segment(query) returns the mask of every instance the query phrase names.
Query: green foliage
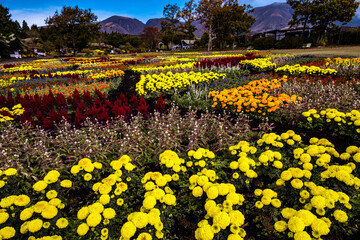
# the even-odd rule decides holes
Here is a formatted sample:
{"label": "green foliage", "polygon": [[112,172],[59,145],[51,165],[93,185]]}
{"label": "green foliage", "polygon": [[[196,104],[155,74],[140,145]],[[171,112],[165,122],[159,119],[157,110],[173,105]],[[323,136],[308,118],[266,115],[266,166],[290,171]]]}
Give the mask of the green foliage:
{"label": "green foliage", "polygon": [[206,97],[208,93],[203,87],[192,86],[189,91],[188,91],[180,96],[181,95],[177,94],[172,95],[172,99],[175,103],[177,105],[183,108],[186,108],[191,107],[192,109],[196,109],[204,111],[208,109],[211,109],[212,101]]}
{"label": "green foliage", "polygon": [[116,32],[111,32],[110,34],[106,33],[105,32],[104,38],[104,42],[109,45],[111,45],[116,48],[120,48],[120,45],[125,45],[127,42],[131,44],[131,46],[132,46],[136,48],[140,47],[143,43],[143,40],[138,36],[133,36]]}
{"label": "green foliage", "polygon": [[313,56],[308,56],[304,55],[306,56],[297,56],[292,59],[285,64],[292,65],[293,65],[305,63],[315,62],[319,60],[324,60],[324,58],[321,58]]}
{"label": "green foliage", "polygon": [[209,34],[206,32],[204,32],[201,37],[199,43],[200,48],[206,48],[209,40]]}
{"label": "green foliage", "polygon": [[29,33],[30,29],[26,21],[24,20],[23,19],[21,31],[21,36],[22,38],[26,38],[28,35],[28,31]]}
{"label": "green foliage", "polygon": [[213,30],[220,44],[220,49],[224,48],[229,44],[233,45],[235,43],[236,37],[243,33],[248,32],[250,28],[253,24],[255,22],[255,18],[247,14],[251,8],[250,5],[239,5],[237,1],[228,0],[223,2],[225,3],[220,6],[216,7],[212,10],[214,17],[213,26]]}
{"label": "green foliage", "polygon": [[265,49],[270,49],[275,47],[275,39],[272,37],[267,37],[265,38],[259,38],[254,40],[251,44],[254,49],[264,50]]}
{"label": "green foliage", "polygon": [[208,51],[212,50],[212,41],[214,38],[214,24],[215,18],[214,9],[221,6],[222,0],[201,0],[198,5],[197,10],[196,8],[199,18],[199,19],[205,26],[207,30],[209,38],[208,45]]}
{"label": "green foliage", "polygon": [[290,36],[288,37],[286,37],[281,40],[277,42],[276,41],[275,47],[279,49],[291,49],[300,48],[302,44],[302,39],[300,37]]}
{"label": "green foliage", "polygon": [[338,44],[345,45],[360,44],[360,27],[359,27],[355,29],[350,29],[345,31],[341,31],[339,32],[337,37],[338,39]]}
{"label": "green foliage", "polygon": [[21,45],[17,37],[20,33],[20,26],[18,22],[16,20],[15,22],[11,20],[11,14],[9,13],[9,9],[5,7],[0,4],[0,56],[3,57],[9,57],[9,54],[15,50],[17,50],[21,49]]}
{"label": "green foliage", "polygon": [[186,39],[194,39],[195,36],[194,33],[195,32],[197,28],[193,25],[193,23],[196,19],[196,15],[195,10],[198,4],[194,3],[194,0],[189,0],[189,1],[185,3],[185,7],[180,11],[178,12],[178,16],[184,20],[184,23],[180,25],[180,30],[181,28],[183,32],[184,31]]}
{"label": "green foliage", "polygon": [[161,30],[162,40],[167,46],[169,50],[171,43],[174,43],[174,39],[177,34],[178,27],[177,25],[179,22],[179,12],[180,10],[179,5],[178,7],[176,3],[174,4],[169,4],[164,7],[163,14],[165,18],[165,20],[161,22]]}
{"label": "green foliage", "polygon": [[87,10],[79,9],[77,5],[75,8],[69,7],[64,6],[60,14],[56,11],[54,15],[46,19],[47,28],[51,31],[53,39],[56,42],[61,46],[71,48],[75,56],[77,51],[79,51],[86,47],[90,40],[94,37],[94,33],[98,32],[100,27],[97,22],[96,24],[97,18],[92,12],[91,14],[91,9]]}
{"label": "green foliage", "polygon": [[325,34],[327,30],[337,29],[338,27],[335,23],[335,21],[339,21],[344,24],[350,22],[355,15],[356,10],[359,6],[359,2],[354,0],[316,0],[312,1],[306,0],[298,1],[292,0],[288,0],[287,3],[294,9],[293,20],[289,22],[293,26],[299,24],[303,24],[305,28],[307,23],[312,24],[314,28],[318,35],[318,43],[321,45],[326,45],[327,39],[325,38]]}

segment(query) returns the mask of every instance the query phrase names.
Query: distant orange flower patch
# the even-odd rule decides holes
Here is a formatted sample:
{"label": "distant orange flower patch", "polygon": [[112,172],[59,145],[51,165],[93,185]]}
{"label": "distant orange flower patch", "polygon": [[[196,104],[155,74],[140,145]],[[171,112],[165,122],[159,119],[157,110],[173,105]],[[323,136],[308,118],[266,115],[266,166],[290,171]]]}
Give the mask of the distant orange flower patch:
{"label": "distant orange flower patch", "polygon": [[55,94],[63,94],[67,97],[69,97],[73,92],[73,91],[77,90],[82,93],[88,90],[91,94],[92,93],[97,89],[101,91],[103,91],[109,88],[110,87],[115,85],[115,83],[111,82],[97,82],[89,84],[82,83],[68,86],[64,85],[57,85],[52,87],[54,88],[48,87],[39,90],[35,92],[41,96],[42,96],[49,93],[50,89]]}
{"label": "distant orange flower patch", "polygon": [[216,91],[209,92],[209,97],[213,98],[213,103],[212,107],[220,106],[231,111],[236,112],[257,112],[258,114],[265,115],[270,112],[274,112],[281,107],[285,107],[289,103],[296,103],[301,102],[302,98],[295,95],[290,96],[286,94],[280,93],[281,89],[282,83],[287,81],[287,78],[275,79],[269,80],[265,79],[255,80],[251,82],[246,85],[235,88],[230,89],[226,89],[220,92]]}

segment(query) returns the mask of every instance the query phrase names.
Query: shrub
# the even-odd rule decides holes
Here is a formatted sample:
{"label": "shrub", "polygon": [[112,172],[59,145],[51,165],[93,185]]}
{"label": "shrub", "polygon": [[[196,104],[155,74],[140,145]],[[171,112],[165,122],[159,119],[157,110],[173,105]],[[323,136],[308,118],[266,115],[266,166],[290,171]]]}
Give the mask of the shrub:
{"label": "shrub", "polygon": [[275,44],[275,47],[279,49],[289,49],[300,48],[302,44],[302,39],[300,37],[292,36],[286,36],[286,37],[279,41]]}
{"label": "shrub", "polygon": [[262,50],[274,48],[275,46],[275,42],[276,42],[274,38],[272,37],[267,37],[265,38],[259,38],[253,41],[252,44],[253,48],[256,49]]}

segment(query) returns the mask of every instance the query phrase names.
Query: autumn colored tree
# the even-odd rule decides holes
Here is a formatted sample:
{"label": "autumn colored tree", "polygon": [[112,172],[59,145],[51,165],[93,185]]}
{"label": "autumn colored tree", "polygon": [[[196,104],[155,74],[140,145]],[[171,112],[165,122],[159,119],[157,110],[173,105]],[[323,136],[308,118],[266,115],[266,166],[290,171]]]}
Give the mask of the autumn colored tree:
{"label": "autumn colored tree", "polygon": [[287,3],[294,9],[294,13],[292,21],[290,23],[291,25],[302,24],[306,26],[307,23],[310,23],[318,34],[318,43],[326,43],[326,31],[337,29],[339,27],[335,23],[337,20],[343,24],[350,22],[355,15],[356,10],[359,6],[359,2],[352,0],[304,0],[298,1],[292,0],[288,0]]}
{"label": "autumn colored tree", "polygon": [[47,27],[56,33],[56,41],[69,48],[73,50],[74,56],[79,51],[86,47],[91,39],[96,36],[98,32],[100,27],[98,23],[96,23],[98,17],[91,13],[91,9],[85,9],[87,10],[79,9],[77,5],[75,8],[69,7],[64,6],[61,13],[55,12],[54,16],[47,18],[46,21]]}
{"label": "autumn colored tree", "polygon": [[159,41],[160,36],[160,32],[158,28],[156,26],[154,27],[148,27],[144,28],[144,29],[140,36],[141,38],[149,48],[154,49],[156,48],[157,44]]}

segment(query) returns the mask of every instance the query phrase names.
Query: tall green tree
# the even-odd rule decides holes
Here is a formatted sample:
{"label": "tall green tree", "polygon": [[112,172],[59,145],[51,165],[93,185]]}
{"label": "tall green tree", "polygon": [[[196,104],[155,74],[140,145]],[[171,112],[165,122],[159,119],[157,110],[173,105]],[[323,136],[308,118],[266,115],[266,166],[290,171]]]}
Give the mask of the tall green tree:
{"label": "tall green tree", "polygon": [[239,5],[238,0],[225,0],[222,5],[214,8],[213,11],[214,17],[213,24],[214,32],[216,36],[217,40],[220,44],[220,48],[224,48],[230,43],[234,49],[237,38],[242,34],[250,31],[250,27],[254,24],[255,20],[256,19],[246,13],[252,10],[250,5]]}
{"label": "tall green tree", "polygon": [[201,37],[199,41],[199,47],[202,48],[206,48],[208,45],[209,40],[209,36],[207,32],[204,32]]}
{"label": "tall green tree", "polygon": [[241,33],[248,32],[250,28],[255,21],[255,19],[246,13],[251,10],[251,5],[239,5],[238,0],[200,0],[197,9],[198,14],[199,18],[206,28],[209,36],[208,51],[212,50],[212,41],[214,40],[215,36],[219,42],[221,47],[226,46],[226,42],[230,42],[234,43],[235,40]]}
{"label": "tall green tree", "polygon": [[162,41],[166,44],[169,49],[171,43],[172,45],[173,43],[178,30],[179,16],[180,7],[175,4],[169,4],[164,7],[163,14],[165,18],[165,20],[161,22],[161,31]]}
{"label": "tall green tree", "polygon": [[34,39],[38,39],[40,36],[40,32],[39,28],[36,24],[32,24],[34,25],[31,25],[31,27],[28,33],[29,37]]}
{"label": "tall green tree", "polygon": [[289,23],[292,25],[300,23],[305,24],[310,23],[318,34],[318,42],[326,42],[326,32],[332,30],[338,29],[338,25],[335,24],[336,21],[342,22],[342,24],[345,24],[352,20],[358,7],[360,3],[355,0],[304,0],[300,1],[288,0],[287,2],[294,10],[293,20]]}
{"label": "tall green tree", "polygon": [[99,32],[100,26],[97,22],[97,16],[91,12],[91,9],[79,9],[77,5],[75,8],[69,7],[64,6],[61,13],[55,12],[54,16],[47,18],[46,21],[47,27],[56,33],[56,43],[69,48],[73,50],[74,56],[79,51],[86,47],[91,40],[96,37],[98,32]]}
{"label": "tall green tree", "polygon": [[0,4],[0,56],[3,57],[9,57],[9,55],[12,51],[21,49],[21,44],[17,37],[19,37],[18,36],[20,32],[20,27],[18,23],[11,20],[11,14],[9,13],[9,9],[5,7]]}
{"label": "tall green tree", "polygon": [[103,37],[104,37],[104,42],[109,45],[111,45],[116,48],[120,48],[122,44],[123,45],[126,45],[127,41],[132,47],[136,48],[140,47],[144,44],[140,37],[139,36],[135,36],[124,34],[123,34],[116,32],[112,32],[110,33],[105,33]]}
{"label": "tall green tree", "polygon": [[183,31],[187,39],[194,39],[195,35],[194,34],[197,28],[192,24],[196,21],[197,17],[197,12],[195,11],[197,6],[197,5],[195,2],[195,0],[191,0],[187,2],[186,2],[184,7],[183,7],[181,11],[178,12],[178,16],[185,21],[184,22],[184,23],[180,25],[180,27]]}
{"label": "tall green tree", "polygon": [[29,34],[30,29],[26,21],[24,20],[23,19],[21,30],[21,38],[27,38],[28,36],[28,32]]}
{"label": "tall green tree", "polygon": [[294,11],[292,18],[292,19],[288,24],[292,27],[302,25],[303,27],[302,33],[301,36],[303,36],[305,30],[309,20],[311,13],[311,1],[309,0],[288,0],[287,2],[291,7]]}

